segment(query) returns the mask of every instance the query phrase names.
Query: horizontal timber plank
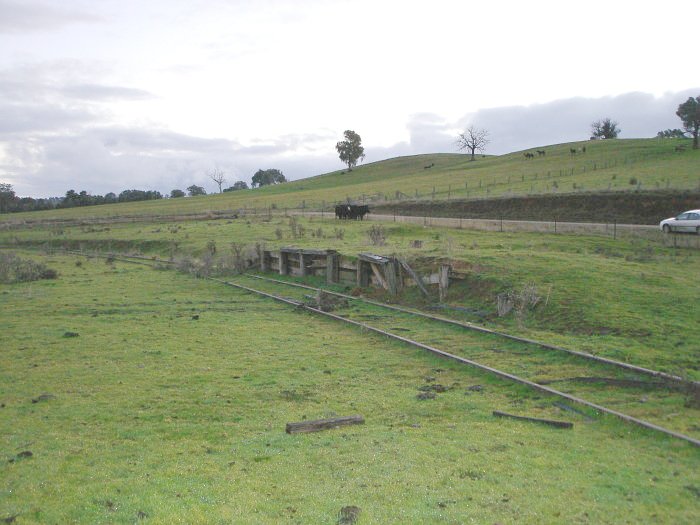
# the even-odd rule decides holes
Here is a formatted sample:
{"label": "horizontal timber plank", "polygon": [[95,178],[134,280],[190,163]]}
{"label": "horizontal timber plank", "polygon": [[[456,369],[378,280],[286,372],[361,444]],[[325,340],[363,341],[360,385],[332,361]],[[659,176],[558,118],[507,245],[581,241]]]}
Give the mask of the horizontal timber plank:
{"label": "horizontal timber plank", "polygon": [[573,423],[564,421],[559,421],[532,417],[515,415],[499,411],[493,411],[493,415],[497,417],[504,417],[527,421],[539,423],[560,428],[573,428]]}
{"label": "horizontal timber plank", "polygon": [[361,424],[364,424],[364,418],[358,414],[353,416],[348,416],[317,420],[288,423],[286,425],[286,433],[290,434],[297,433],[317,432],[342,426]]}

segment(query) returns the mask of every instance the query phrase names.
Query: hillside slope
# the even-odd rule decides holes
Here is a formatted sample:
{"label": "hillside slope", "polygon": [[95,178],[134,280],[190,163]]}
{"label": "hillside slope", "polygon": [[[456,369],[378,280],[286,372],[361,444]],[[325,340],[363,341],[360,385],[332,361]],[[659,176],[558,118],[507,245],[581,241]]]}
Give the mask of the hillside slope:
{"label": "hillside slope", "polygon": [[[669,139],[632,139],[628,140],[594,141],[555,145],[498,156],[482,156],[472,163],[465,154],[434,154],[395,158],[360,166],[351,172],[339,171],[274,186],[200,197],[118,204],[1,216],[0,221],[40,218],[77,218],[198,213],[245,208],[329,208],[335,202],[346,201],[379,202],[423,199],[436,200],[467,199],[548,194],[664,190],[690,190],[700,188],[700,150],[676,151],[676,147],[689,141]],[[525,157],[527,153],[535,154],[532,158]]]}

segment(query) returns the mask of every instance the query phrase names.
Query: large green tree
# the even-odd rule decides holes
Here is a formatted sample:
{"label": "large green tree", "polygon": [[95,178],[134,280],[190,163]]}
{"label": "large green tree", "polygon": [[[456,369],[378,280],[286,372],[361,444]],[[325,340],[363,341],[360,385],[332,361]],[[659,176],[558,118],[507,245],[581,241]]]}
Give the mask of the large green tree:
{"label": "large green tree", "polygon": [[200,186],[196,185],[192,185],[187,188],[187,189],[189,196],[193,197],[196,196],[206,195],[206,192],[204,188]]}
{"label": "large green tree", "polygon": [[606,118],[596,121],[591,124],[592,132],[592,137],[598,139],[612,139],[617,138],[621,130],[618,126],[618,123],[609,118]]}
{"label": "large green tree", "polygon": [[16,195],[11,184],[7,183],[0,183],[0,213],[5,213],[11,210],[17,199]]}
{"label": "large green tree", "polygon": [[696,97],[689,97],[687,101],[679,105],[676,115],[682,120],[684,129],[692,135],[693,139],[693,149],[698,149],[698,137],[700,130],[700,96]]}
{"label": "large green tree", "polygon": [[279,169],[269,169],[265,170],[260,169],[253,175],[251,183],[253,187],[258,187],[267,185],[271,185],[286,182],[286,179],[283,174]]}
{"label": "large green tree", "polygon": [[364,159],[364,149],[361,144],[361,138],[358,134],[351,130],[346,130],[344,133],[345,140],[341,141],[336,144],[336,149],[342,162],[348,165],[348,170],[352,172],[352,168],[356,166],[358,161]]}
{"label": "large green tree", "polygon": [[236,181],[232,186],[228,188],[223,190],[223,192],[228,192],[248,189],[248,184],[244,181]]}

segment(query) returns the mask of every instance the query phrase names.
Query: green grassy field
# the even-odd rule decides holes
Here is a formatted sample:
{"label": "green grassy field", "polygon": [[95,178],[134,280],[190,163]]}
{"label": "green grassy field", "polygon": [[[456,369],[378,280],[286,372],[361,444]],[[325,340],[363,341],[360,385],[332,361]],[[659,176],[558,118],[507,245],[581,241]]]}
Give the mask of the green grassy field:
{"label": "green grassy field", "polygon": [[[361,509],[358,523],[696,523],[700,457],[692,446],[605,418],[587,419],[552,407],[552,399],[390,341],[229,288],[173,272],[95,258],[31,254],[20,255],[39,258],[59,272],[59,279],[0,286],[4,346],[0,356],[0,440],[3,456],[0,480],[0,520],[15,517],[15,523],[337,523],[340,508],[353,504]],[[285,422],[362,413],[367,424],[309,435],[285,435]],[[575,421],[571,431],[493,418],[490,411],[497,410]],[[433,400],[419,401],[415,395],[429,380],[453,387]],[[481,384],[481,392],[467,389]]]}
{"label": "green grassy field", "polygon": [[[545,156],[526,161],[521,153],[468,161],[463,155],[433,155],[396,159],[269,188],[202,197],[0,216],[0,251],[44,262],[59,272],[58,279],[0,285],[0,446],[0,520],[19,523],[337,523],[341,507],[360,506],[360,523],[697,523],[700,455],[691,445],[603,417],[587,418],[552,406],[554,399],[425,354],[418,350],[190,275],[97,258],[61,254],[63,249],[137,254],[175,260],[180,268],[210,263],[211,271],[234,279],[231,262],[257,245],[334,249],[348,256],[364,252],[407,257],[415,268],[427,271],[448,260],[465,278],[453,284],[443,305],[410,289],[396,299],[372,289],[363,293],[531,338],[700,380],[699,251],[667,246],[657,238],[468,231],[394,223],[343,222],[327,217],[284,217],[283,208],[367,195],[432,197],[432,187],[466,197],[562,191],[575,182],[576,191],[698,187],[700,157],[697,151],[673,152],[676,142],[650,139],[591,142],[549,146]],[[312,435],[290,436],[283,433],[286,422],[362,413],[367,424]],[[674,398],[665,405],[636,407],[694,436],[698,431],[697,410]],[[520,317],[496,315],[496,295],[528,286],[539,296],[539,304]],[[575,421],[572,431],[492,418],[492,410]],[[181,215],[275,205],[277,213],[222,219],[187,220]],[[489,345],[464,337],[462,351],[488,357],[497,368],[508,360]],[[419,401],[415,396],[430,380],[452,387],[433,400]],[[432,342],[460,345],[460,335],[443,329],[432,336]],[[561,363],[554,358],[534,372],[544,378]],[[368,232],[379,229],[384,242],[374,245]]]}
{"label": "green grassy field", "polygon": [[[700,254],[697,250],[669,248],[654,240],[530,233],[508,233],[453,230],[390,223],[382,225],[386,238],[384,247],[371,245],[368,235],[372,223],[313,218],[289,218],[274,216],[232,220],[124,224],[56,228],[37,226],[0,233],[0,244],[41,247],[50,246],[89,250],[144,253],[166,258],[203,257],[212,244],[217,250],[217,257],[224,258],[232,254],[232,244],[249,248],[260,242],[270,248],[288,245],[335,249],[349,256],[366,250],[387,255],[398,253],[428,267],[448,258],[467,278],[452,288],[447,300],[448,305],[472,309],[474,315],[451,310],[444,313],[534,338],[700,380],[700,324],[696,311],[696,301],[700,293]],[[519,322],[511,316],[499,318],[495,315],[496,295],[509,290],[519,291],[528,284],[535,285],[542,303]],[[408,303],[419,304],[421,300],[413,292],[404,297]],[[420,249],[409,247],[414,240],[423,241]]]}
{"label": "green grassy field", "polygon": [[[54,218],[115,217],[129,215],[174,215],[186,213],[203,213],[244,208],[286,208],[303,207],[316,209],[347,198],[383,201],[387,199],[432,198],[434,189],[436,199],[457,198],[481,198],[512,195],[582,192],[675,189],[696,189],[700,187],[700,150],[673,151],[676,146],[687,141],[671,139],[628,139],[561,144],[542,147],[547,155],[528,160],[519,152],[498,156],[484,156],[471,163],[467,155],[453,154],[437,154],[402,157],[360,166],[351,172],[338,171],[271,187],[191,198],[172,199],[0,216],[0,222]],[[571,156],[570,149],[576,149],[578,153]]]}

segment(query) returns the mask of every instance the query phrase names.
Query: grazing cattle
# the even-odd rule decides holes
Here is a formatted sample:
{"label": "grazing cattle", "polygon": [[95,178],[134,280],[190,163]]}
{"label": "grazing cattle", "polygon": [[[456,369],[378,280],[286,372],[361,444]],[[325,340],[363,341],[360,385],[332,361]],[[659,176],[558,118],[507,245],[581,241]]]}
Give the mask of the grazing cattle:
{"label": "grazing cattle", "polygon": [[336,218],[341,219],[345,219],[349,218],[350,210],[350,205],[344,204],[342,205],[336,205],[335,208],[335,212]]}
{"label": "grazing cattle", "polygon": [[534,154],[530,152],[526,152],[524,155],[526,159],[530,159],[534,158]]}
{"label": "grazing cattle", "polygon": [[546,152],[545,150],[537,150],[538,157],[539,156],[545,156]]}
{"label": "grazing cattle", "polygon": [[576,155],[577,151],[576,149],[572,148],[570,148],[570,154],[573,155],[571,156]]}
{"label": "grazing cattle", "polygon": [[581,149],[582,153],[586,153],[586,148],[584,145]]}
{"label": "grazing cattle", "polygon": [[365,215],[369,212],[369,207],[366,205],[354,205],[345,204],[341,205],[337,205],[335,208],[335,212],[336,218],[348,220],[348,219],[359,220],[363,220]]}

